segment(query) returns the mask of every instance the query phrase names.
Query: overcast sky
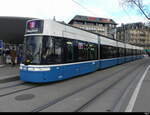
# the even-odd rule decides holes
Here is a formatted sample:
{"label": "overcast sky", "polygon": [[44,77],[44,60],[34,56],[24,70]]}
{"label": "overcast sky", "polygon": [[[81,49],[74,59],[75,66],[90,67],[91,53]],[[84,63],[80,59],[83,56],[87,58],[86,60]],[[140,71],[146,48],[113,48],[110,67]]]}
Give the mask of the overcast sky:
{"label": "overcast sky", "polygon": [[[64,21],[67,23],[76,15],[80,15],[93,16],[97,17],[110,18],[114,20],[115,22],[119,24],[124,23],[130,23],[135,22],[146,21],[146,19],[144,16],[137,14],[139,13],[135,10],[137,9],[130,9],[126,10],[122,8],[119,4],[119,0],[73,0],[76,1],[88,9],[88,11],[83,8],[71,0],[0,0],[0,16],[19,16],[24,17],[43,18],[48,18],[53,19],[54,15],[56,18],[56,20],[63,21]],[[144,0],[144,2],[150,9],[150,0]]]}

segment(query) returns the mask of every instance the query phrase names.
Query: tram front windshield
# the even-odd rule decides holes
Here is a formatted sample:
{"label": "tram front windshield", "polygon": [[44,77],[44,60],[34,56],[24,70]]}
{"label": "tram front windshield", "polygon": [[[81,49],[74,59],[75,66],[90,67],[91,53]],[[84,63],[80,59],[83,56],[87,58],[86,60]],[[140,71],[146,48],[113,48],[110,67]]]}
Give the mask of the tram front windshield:
{"label": "tram front windshield", "polygon": [[41,56],[42,46],[42,36],[28,36],[30,37],[26,37],[25,40],[25,52],[24,52],[25,54],[24,59],[25,57],[24,63],[27,64],[40,64],[41,60]]}
{"label": "tram front windshield", "polygon": [[62,54],[61,41],[60,43],[59,39],[54,39],[54,37],[46,36],[29,36],[25,38],[25,44],[24,55],[24,59],[23,63],[26,65],[40,65],[38,64],[42,65],[53,64],[57,64],[62,62]]}

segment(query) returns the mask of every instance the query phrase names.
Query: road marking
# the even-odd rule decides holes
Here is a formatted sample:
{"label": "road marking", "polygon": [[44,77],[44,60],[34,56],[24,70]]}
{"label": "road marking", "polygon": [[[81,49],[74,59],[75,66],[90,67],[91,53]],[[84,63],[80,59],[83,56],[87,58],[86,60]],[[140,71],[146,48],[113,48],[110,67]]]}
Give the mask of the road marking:
{"label": "road marking", "polygon": [[148,70],[150,69],[150,64],[145,71],[137,86],[136,89],[135,89],[133,94],[126,109],[125,112],[132,112],[136,101],[138,95],[141,87],[146,75],[147,75]]}

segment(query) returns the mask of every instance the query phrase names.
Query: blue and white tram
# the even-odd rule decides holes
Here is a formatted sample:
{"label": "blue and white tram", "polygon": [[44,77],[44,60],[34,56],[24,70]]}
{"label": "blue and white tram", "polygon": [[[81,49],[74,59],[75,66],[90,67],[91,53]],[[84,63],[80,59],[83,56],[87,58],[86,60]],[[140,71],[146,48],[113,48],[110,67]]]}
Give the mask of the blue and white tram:
{"label": "blue and white tram", "polygon": [[142,52],[143,48],[142,48],[128,44],[125,44],[108,38],[104,36],[85,31],[84,30],[73,27],[50,20],[31,20],[27,22],[25,38],[24,43],[24,60],[20,67],[20,80],[27,82],[42,83],[58,81],[63,80],[91,72],[120,64],[138,59],[143,57]]}

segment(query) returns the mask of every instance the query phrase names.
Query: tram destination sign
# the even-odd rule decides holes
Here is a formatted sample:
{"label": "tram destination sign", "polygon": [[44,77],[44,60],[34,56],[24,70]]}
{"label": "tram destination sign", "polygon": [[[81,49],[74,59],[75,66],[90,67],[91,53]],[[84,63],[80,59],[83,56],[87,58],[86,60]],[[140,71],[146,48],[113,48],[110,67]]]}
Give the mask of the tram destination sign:
{"label": "tram destination sign", "polygon": [[33,21],[28,21],[27,23],[26,30],[26,34],[37,33],[42,33],[43,31],[43,27],[44,23],[43,25],[44,22],[41,20],[31,20]]}

